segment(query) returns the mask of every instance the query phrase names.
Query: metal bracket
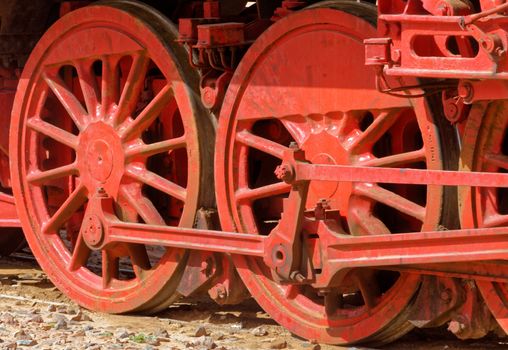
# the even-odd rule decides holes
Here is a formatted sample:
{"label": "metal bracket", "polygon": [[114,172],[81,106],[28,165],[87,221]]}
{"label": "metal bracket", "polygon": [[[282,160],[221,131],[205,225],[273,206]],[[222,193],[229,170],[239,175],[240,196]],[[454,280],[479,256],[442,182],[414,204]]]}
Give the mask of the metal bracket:
{"label": "metal bracket", "polygon": [[305,276],[302,272],[302,226],[309,185],[310,181],[306,180],[302,181],[294,181],[293,170],[297,161],[303,162],[305,158],[304,152],[297,147],[293,142],[284,156],[284,165],[276,169],[275,173],[278,178],[292,185],[292,187],[288,198],[284,200],[284,209],[281,219],[276,227],[272,231],[267,239],[265,248],[267,253],[264,259],[265,263],[272,268],[274,278],[280,281],[290,281],[298,283],[302,283],[308,280],[309,276]]}

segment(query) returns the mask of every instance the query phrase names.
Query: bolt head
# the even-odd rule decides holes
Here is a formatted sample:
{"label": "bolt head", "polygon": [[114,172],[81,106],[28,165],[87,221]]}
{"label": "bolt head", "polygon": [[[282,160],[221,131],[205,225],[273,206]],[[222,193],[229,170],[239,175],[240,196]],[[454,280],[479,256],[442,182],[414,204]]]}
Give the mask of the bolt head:
{"label": "bolt head", "polygon": [[456,335],[462,332],[466,329],[466,325],[462,322],[458,320],[451,320],[448,326],[448,330]]}
{"label": "bolt head", "polygon": [[98,187],[97,190],[97,194],[96,192],[97,197],[99,197],[103,198],[107,197],[107,193],[105,189],[102,187]]}
{"label": "bolt head", "polygon": [[97,215],[91,215],[85,218],[84,224],[85,226],[82,232],[83,234],[83,238],[86,244],[91,248],[93,248],[101,244],[104,238],[103,226],[101,220]]}
{"label": "bolt head", "polygon": [[444,302],[448,303],[450,302],[452,298],[452,294],[450,290],[449,289],[445,289],[440,293],[440,297]]}
{"label": "bolt head", "polygon": [[210,297],[214,300],[217,300],[226,299],[227,295],[227,290],[225,286],[221,283],[218,283],[217,285],[209,289],[209,293]]}
{"label": "bolt head", "polygon": [[202,101],[205,106],[205,107],[210,109],[215,107],[217,103],[218,97],[217,91],[214,89],[210,87],[206,87],[202,89],[201,94]]}
{"label": "bolt head", "polygon": [[305,280],[305,276],[299,271],[293,271],[290,276],[290,279],[299,283],[303,283]]}
{"label": "bolt head", "polygon": [[291,166],[287,164],[278,165],[274,173],[278,179],[283,181],[286,182],[290,182],[294,179],[294,174],[293,170]]}

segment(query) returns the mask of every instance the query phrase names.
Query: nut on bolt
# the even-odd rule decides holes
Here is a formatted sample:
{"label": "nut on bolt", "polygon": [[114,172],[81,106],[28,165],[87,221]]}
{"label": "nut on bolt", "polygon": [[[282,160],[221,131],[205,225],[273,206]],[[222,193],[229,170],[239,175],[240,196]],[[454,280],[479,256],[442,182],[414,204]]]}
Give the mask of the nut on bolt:
{"label": "nut on bolt", "polygon": [[287,183],[289,183],[293,180],[295,176],[293,168],[288,164],[283,164],[278,166],[277,167],[274,173],[278,179],[283,181]]}
{"label": "nut on bolt", "polygon": [[299,283],[303,283],[306,279],[304,275],[299,271],[293,271],[290,275],[290,279]]}
{"label": "nut on bolt", "polygon": [[216,301],[218,301],[223,300],[227,298],[228,294],[226,287],[221,283],[218,283],[218,284],[214,286],[209,290],[209,294],[212,299]]}
{"label": "nut on bolt", "polygon": [[107,197],[107,193],[105,189],[102,187],[98,187],[97,190],[97,196],[100,197]]}
{"label": "nut on bolt", "polygon": [[450,289],[449,288],[445,288],[447,289],[442,290],[440,294],[440,298],[446,303],[447,303],[451,302],[452,298],[452,293]]}
{"label": "nut on bolt", "polygon": [[448,325],[448,330],[457,336],[461,336],[459,335],[466,330],[468,326],[466,325],[469,323],[466,317],[465,316],[460,314],[460,315],[456,316],[456,318],[450,321]]}
{"label": "nut on bolt", "polygon": [[468,81],[464,81],[459,84],[458,89],[458,95],[466,102],[464,103],[469,103],[472,99],[474,95],[474,89],[472,84]]}

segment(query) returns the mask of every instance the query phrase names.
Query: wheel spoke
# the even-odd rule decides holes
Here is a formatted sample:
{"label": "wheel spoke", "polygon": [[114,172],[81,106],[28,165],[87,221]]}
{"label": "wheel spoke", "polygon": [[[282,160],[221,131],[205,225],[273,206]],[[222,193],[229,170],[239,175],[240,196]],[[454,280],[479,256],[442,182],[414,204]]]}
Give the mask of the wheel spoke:
{"label": "wheel spoke", "polygon": [[102,110],[103,116],[104,118],[117,103],[118,99],[120,86],[120,81],[118,63],[118,57],[113,57],[108,56],[102,58],[102,75],[101,88]]}
{"label": "wheel spoke", "polygon": [[356,274],[356,280],[366,306],[370,309],[372,309],[376,306],[378,297],[381,293],[380,292],[379,286],[375,281],[375,274],[373,271],[367,272],[369,271],[361,271]]}
{"label": "wheel spoke", "polygon": [[426,160],[424,148],[419,150],[397,154],[389,156],[379,158],[375,158],[361,163],[362,166],[383,167],[396,167],[409,164],[425,161]]}
{"label": "wheel spoke", "polygon": [[371,234],[374,235],[389,234],[391,233],[384,223],[379,219],[372,215],[372,210],[365,210],[360,206],[361,209],[350,209],[348,212],[348,223],[350,227],[350,230],[353,235],[367,235]]}
{"label": "wheel spoke", "polygon": [[358,124],[358,120],[357,116],[354,112],[350,111],[346,112],[344,112],[344,113],[338,124],[336,132],[338,136],[339,135],[343,135],[347,134],[348,130],[350,130],[351,126],[357,126]]}
{"label": "wheel spoke", "polygon": [[291,284],[286,286],[285,285],[284,294],[285,298],[289,300],[294,299],[302,292],[302,287],[299,285]]}
{"label": "wheel spoke", "polygon": [[291,185],[284,182],[280,182],[272,184],[253,189],[245,188],[236,191],[236,198],[238,202],[250,201],[282,194],[289,193],[291,189]]}
{"label": "wheel spoke", "polygon": [[151,269],[151,265],[149,257],[146,248],[143,244],[129,244],[127,248],[129,253],[129,257],[130,257],[134,273],[138,279],[144,279],[144,272]]}
{"label": "wheel spoke", "polygon": [[40,119],[32,118],[27,121],[27,126],[31,129],[40,133],[55,140],[64,145],[76,150],[78,146],[78,138],[72,134],[64,130],[46,122]]}
{"label": "wheel spoke", "polygon": [[152,187],[173,197],[183,202],[185,202],[187,194],[187,190],[179,185],[160,176],[148,170],[131,166],[126,169],[126,173],[135,179],[147,185]]}
{"label": "wheel spoke", "polygon": [[133,189],[122,186],[120,190],[120,193],[127,201],[137,212],[141,217],[146,224],[159,225],[165,225],[165,221],[150,200],[144,196],[139,188]]}
{"label": "wheel spoke", "polygon": [[100,94],[97,82],[97,78],[94,72],[93,67],[90,61],[79,61],[74,64],[78,73],[79,81],[85,102],[88,113],[91,117],[96,117],[99,113],[99,102]]}
{"label": "wheel spoke", "polygon": [[[137,212],[147,224],[161,225],[165,225],[165,222],[151,201],[143,195],[139,186],[122,186],[120,190],[120,194]],[[140,280],[144,278],[144,271],[151,269],[151,263],[146,248],[143,244],[128,244],[126,245],[133,269],[136,276]]]}
{"label": "wheel spoke", "polygon": [[43,233],[48,234],[52,233],[60,229],[64,223],[68,221],[75,212],[85,203],[87,199],[85,186],[81,185],[72,191],[72,192],[69,196],[52,217],[44,224],[42,229]]}
{"label": "wheel spoke", "polygon": [[106,289],[114,278],[118,279],[119,271],[119,258],[115,257],[107,250],[102,250],[102,276],[103,288]]}
{"label": "wheel spoke", "polygon": [[[289,117],[282,120],[282,125],[278,126],[281,128],[285,128],[289,133],[294,140],[299,144],[303,144],[310,133],[311,133],[312,127],[311,123],[308,123],[309,119],[302,116],[295,117]],[[301,122],[306,119],[307,123]]]}
{"label": "wheel spoke", "polygon": [[253,134],[246,130],[244,130],[236,134],[236,140],[241,143],[248,146],[256,149],[260,151],[271,155],[282,160],[284,156],[284,154],[289,148],[272,141],[267,139]]}
{"label": "wheel spoke", "polygon": [[490,165],[496,166],[502,169],[507,170],[508,170],[508,156],[501,154],[486,154],[484,157],[486,163]]}
{"label": "wheel spoke", "polygon": [[62,105],[65,109],[76,126],[80,131],[84,130],[88,122],[88,114],[83,107],[81,103],[74,94],[59,77],[54,76],[50,77],[45,73],[44,79],[49,87],[53,92]]}
{"label": "wheel spoke", "polygon": [[81,231],[77,238],[76,242],[68,268],[69,271],[74,271],[80,268],[80,267],[85,266],[87,262],[90,255],[91,251],[84,241]]}
{"label": "wheel spoke", "polygon": [[424,221],[426,212],[425,208],[395,193],[376,185],[367,184],[356,185],[354,191],[358,194],[369,198],[399,211],[400,212],[415,218],[422,222]]}
{"label": "wheel spoke", "polygon": [[352,141],[347,147],[350,152],[357,153],[368,150],[386,133],[397,120],[398,114],[386,112],[383,112],[379,114],[363,133],[353,139]]}
{"label": "wheel spoke", "polygon": [[131,67],[120,98],[118,109],[113,117],[113,125],[121,124],[125,119],[133,114],[139,99],[139,97],[144,87],[145,79],[150,60],[145,52],[140,52],[133,54]]}
{"label": "wheel spoke", "polygon": [[121,136],[123,140],[128,140],[133,136],[141,133],[149,127],[160,114],[162,111],[168,104],[173,96],[173,91],[170,85],[166,85],[153,99],[141,112],[127,128],[120,132]]}
{"label": "wheel spoke", "polygon": [[45,171],[40,171],[34,172],[28,175],[27,176],[27,182],[34,184],[43,184],[55,179],[78,174],[78,169],[76,163],[71,164]]}
{"label": "wheel spoke", "polygon": [[497,227],[508,226],[508,215],[496,214],[498,215],[492,215],[488,216],[484,219],[482,227]]}
{"label": "wheel spoke", "polygon": [[153,155],[171,151],[172,150],[180,149],[186,147],[186,136],[182,136],[177,138],[166,140],[150,144],[136,145],[131,147],[126,150],[125,155],[127,160],[131,159],[138,156],[148,157]]}
{"label": "wheel spoke", "polygon": [[334,290],[331,290],[331,291],[325,294],[324,297],[324,301],[325,311],[327,315],[334,315],[337,311],[339,308],[343,308],[344,304],[343,297],[343,295]]}

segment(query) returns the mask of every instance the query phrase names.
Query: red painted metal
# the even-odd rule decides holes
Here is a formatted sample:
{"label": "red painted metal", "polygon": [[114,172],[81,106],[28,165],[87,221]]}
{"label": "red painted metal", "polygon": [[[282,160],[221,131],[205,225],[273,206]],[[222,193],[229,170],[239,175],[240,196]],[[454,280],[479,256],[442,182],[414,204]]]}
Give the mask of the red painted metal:
{"label": "red painted metal", "polygon": [[[216,23],[220,20],[216,18],[185,18],[180,20],[179,35],[178,41],[187,47],[189,54],[189,61],[191,65],[201,71],[201,80],[200,85],[201,99],[205,107],[215,112],[219,112],[224,95],[231,78],[233,70],[235,69],[241,56],[251,41],[246,39],[246,25],[243,23]],[[209,2],[204,3],[205,7]]]}
{"label": "red painted metal", "polygon": [[[10,190],[10,177],[5,170],[10,155],[13,188],[24,230],[36,257],[58,287],[83,306],[110,312],[157,312],[179,297],[207,291],[220,304],[239,302],[246,294],[234,266],[254,298],[273,318],[300,336],[326,343],[388,343],[413,328],[445,325],[460,338],[480,338],[495,327],[488,309],[508,333],[508,192],[508,112],[508,55],[508,3],[484,0],[475,3],[449,0],[378,0],[378,7],[352,1],[328,1],[307,7],[307,1],[260,2],[248,9],[245,1],[217,0],[192,1],[177,8],[167,2],[156,2],[160,13],[138,1],[124,0],[83,7],[91,1],[64,1],[59,8],[63,18],[46,32],[25,66],[14,107],[9,148],[5,127],[0,128],[0,228],[18,225]],[[18,80],[15,68],[0,68],[0,110],[9,112]],[[12,229],[1,230],[2,248],[16,245]],[[23,63],[23,49],[1,55]],[[217,204],[223,230],[210,218]],[[163,12],[179,22],[178,32],[165,18]],[[205,108],[220,118],[216,143],[215,122]],[[134,271],[122,276],[119,264]],[[0,127],[10,120],[2,115]]]}
{"label": "red painted metal", "polygon": [[495,330],[496,324],[487,306],[483,301],[477,286],[473,281],[464,281],[465,300],[461,306],[454,313],[448,326],[448,330],[455,334],[459,339],[476,339],[484,337],[491,331]]}
{"label": "red painted metal", "polygon": [[[505,168],[506,151],[503,145],[506,141],[508,126],[508,116],[505,111],[506,101],[498,101],[489,104],[485,103],[477,103],[469,116],[464,133],[464,139],[468,141],[462,152],[462,167],[476,171],[486,171],[502,173]],[[459,192],[462,212],[461,219],[463,227],[473,227],[488,228],[495,227],[499,229],[507,225],[505,221],[506,216],[504,201],[505,194],[503,190],[492,187],[488,188],[464,188]],[[508,306],[505,301],[508,290],[508,283],[501,281],[493,281],[477,280],[477,284],[485,302],[504,331],[508,331]],[[499,266],[504,266],[504,262],[498,262]]]}
{"label": "red painted metal", "polygon": [[[508,250],[507,236],[508,232],[505,227],[400,233],[390,235],[374,232],[365,236],[352,236],[344,233],[334,219],[320,220],[305,219],[303,243],[307,248],[307,257],[315,267],[319,265],[319,271],[314,271],[311,279],[307,280],[284,281],[298,284],[307,283],[319,288],[334,286],[340,281],[339,277],[351,269],[365,267],[378,267],[388,266],[390,270],[411,271],[424,274],[438,275],[441,270],[444,275],[460,277],[476,277],[481,280],[508,281],[508,268],[504,265],[489,261],[502,260],[506,258]],[[113,199],[109,197],[96,196],[90,200],[85,213],[85,222],[94,222],[89,228],[83,226],[82,231],[87,244],[94,249],[101,249],[121,243],[162,245],[168,247],[208,251],[263,258],[268,266],[278,266],[276,262],[288,261],[287,257],[278,257],[276,253],[280,246],[273,243],[279,239],[277,229],[273,230],[268,236],[201,229],[122,222],[117,218],[112,205]],[[468,261],[486,261],[482,263],[472,263],[468,266],[456,265],[438,265],[445,263],[458,263]]]}
{"label": "red painted metal", "polygon": [[215,0],[205,0],[203,3],[203,9],[204,17],[207,18],[216,18],[220,17],[220,2]]}
{"label": "red painted metal", "polygon": [[[385,49],[367,49],[367,62],[374,64],[386,65],[384,72],[389,75],[402,76],[412,76],[442,78],[455,78],[474,79],[485,78],[508,79],[508,74],[505,66],[506,42],[506,17],[489,18],[469,24],[470,19],[466,16],[425,16],[404,13],[402,14],[382,14],[379,18],[381,35],[391,35],[390,40],[384,43]],[[455,43],[451,44],[449,37],[464,39],[463,47],[456,52]],[[379,46],[381,42],[368,40],[367,45]],[[383,51],[385,55],[379,55]]]}
{"label": "red painted metal", "polygon": [[[311,220],[316,206],[326,199],[330,208],[325,215],[337,224],[332,231],[336,234],[342,232],[353,239],[366,237],[350,237],[380,233],[386,234],[393,230],[414,230],[438,228],[443,195],[439,186],[415,190],[408,186],[389,190],[380,186],[371,187],[366,184],[310,182],[307,197],[297,194],[298,190],[289,186],[272,174],[284,156],[279,151],[294,143],[305,152],[305,159],[315,164],[390,166],[419,163],[431,169],[441,169],[443,155],[438,153],[439,138],[432,125],[426,123],[432,119],[422,100],[410,101],[380,94],[375,90],[375,72],[355,63],[363,58],[363,40],[375,33],[368,21],[375,17],[367,5],[337,2],[334,6],[343,12],[327,9],[307,10],[284,17],[271,27],[254,43],[235,72],[221,111],[216,152],[216,187],[220,217],[224,229],[269,236],[264,260],[235,256],[235,263],[247,287],[260,304],[272,317],[298,335],[325,342],[340,343],[357,342],[362,340],[381,341],[406,332],[404,313],[419,284],[419,276],[368,269],[354,271],[336,285],[330,281],[311,288],[303,286],[316,270],[327,270],[331,261],[323,257],[321,266],[318,259],[305,257],[317,253],[327,254],[327,250],[307,244],[298,245],[304,233],[320,236]],[[382,275],[391,282],[381,294],[378,282]],[[278,177],[291,177],[290,169],[279,168]],[[359,298],[356,304],[342,300],[346,294]],[[280,285],[279,280],[292,281],[290,286]],[[350,15],[348,11],[366,17],[361,18]],[[394,218],[398,227],[387,223]],[[384,207],[384,214],[375,207]],[[426,206],[415,204],[427,201]]]}
{"label": "red painted metal", "polygon": [[[312,164],[300,161],[288,160],[283,163],[277,171],[284,171],[280,178],[287,183],[314,181],[343,182],[361,182],[395,184],[430,185],[453,186],[488,187],[499,187],[504,188],[508,187],[508,174],[482,171],[482,172],[449,171],[443,170],[428,170],[405,168],[382,168],[366,166],[330,165]],[[500,156],[492,156],[494,162]],[[395,163],[399,160],[395,158]]]}
{"label": "red painted metal", "polygon": [[197,26],[197,48],[208,48],[208,49],[216,47],[244,44],[245,40],[244,35],[244,29],[245,25],[242,23],[220,23],[218,24],[202,24]]}
{"label": "red painted metal", "polygon": [[415,326],[419,328],[428,328],[441,326],[447,323],[454,314],[457,309],[463,305],[465,298],[465,293],[460,279],[445,278],[441,278],[434,276],[425,276],[422,281],[421,289],[416,298],[412,306],[411,311],[408,317],[408,321]]}
{"label": "red painted metal", "polygon": [[0,228],[0,255],[7,256],[26,245],[22,232],[19,228],[21,225],[16,211],[14,199],[11,193],[11,184],[9,168],[8,128],[17,82],[18,69],[0,66]]}
{"label": "red painted metal", "polygon": [[[101,223],[96,217],[82,217],[93,196],[112,196],[111,208],[121,221],[192,226],[196,209],[210,204],[214,194],[201,187],[201,182],[210,176],[206,162],[206,144],[214,138],[207,138],[208,115],[200,106],[192,87],[197,88],[197,77],[187,64],[185,52],[175,43],[176,33],[171,25],[146,6],[132,2],[111,2],[106,6],[91,6],[75,11],[64,17],[48,30],[32,53],[23,72],[16,99],[10,149],[14,175],[13,186],[23,227],[33,253],[54,283],[78,303],[92,309],[117,313],[133,311],[155,312],[166,306],[175,298],[181,270],[185,267],[187,252],[176,249],[167,250],[155,244],[119,244],[96,251],[90,248],[102,240]],[[120,273],[119,266],[126,266],[133,270],[133,275]]]}

